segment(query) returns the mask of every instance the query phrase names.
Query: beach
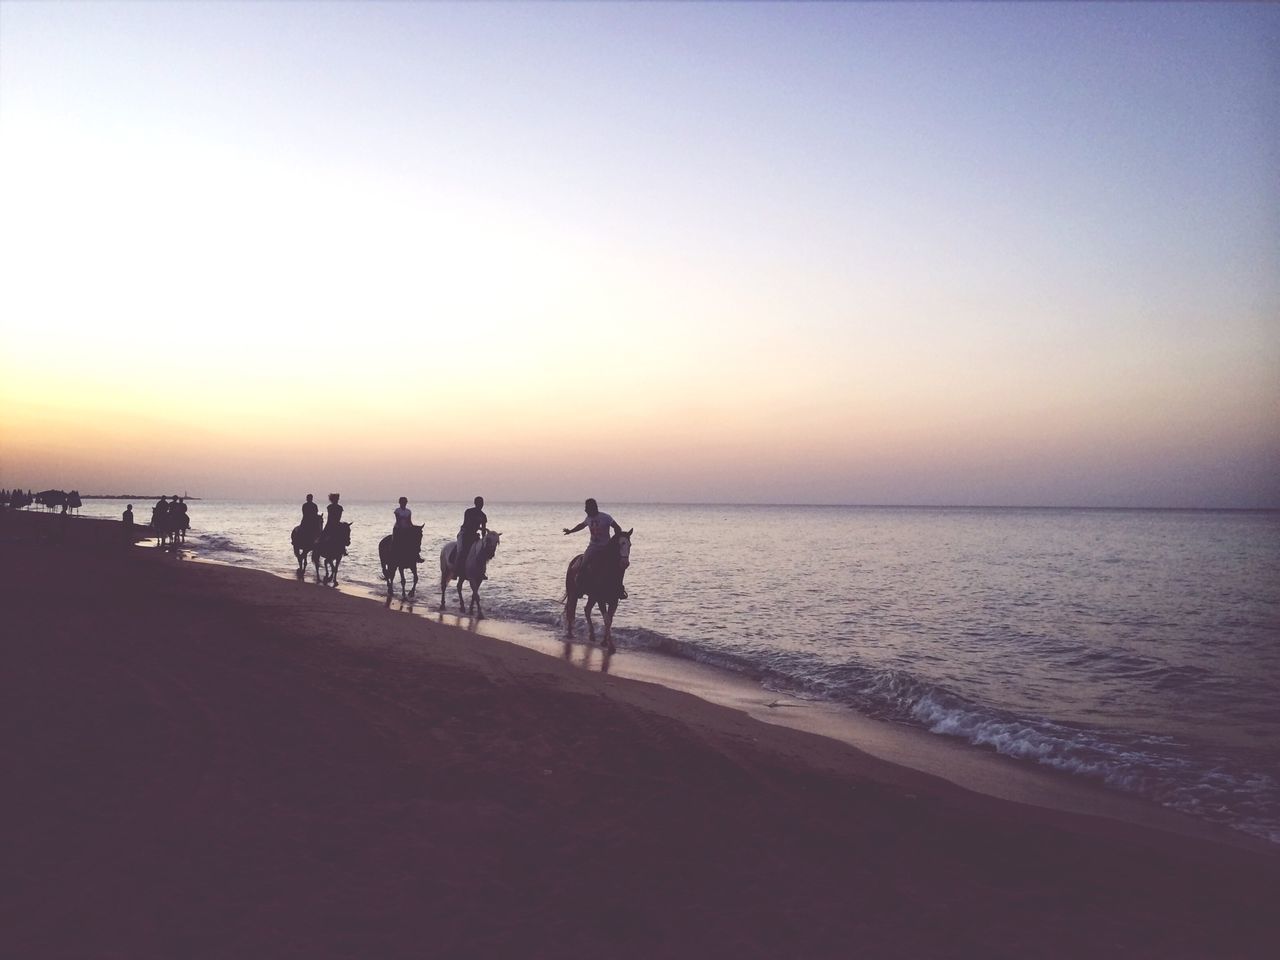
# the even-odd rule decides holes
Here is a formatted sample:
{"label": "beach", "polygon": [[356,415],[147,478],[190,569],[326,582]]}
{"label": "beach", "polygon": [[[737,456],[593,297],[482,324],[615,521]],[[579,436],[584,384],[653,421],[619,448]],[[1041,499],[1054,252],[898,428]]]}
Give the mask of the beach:
{"label": "beach", "polygon": [[667,687],[597,672],[447,623],[402,615],[377,601],[249,570],[186,562],[163,551],[129,547],[114,521],[7,513],[0,529],[0,597],[5,619],[5,750],[11,766],[4,845],[9,881],[2,920],[11,954],[24,957],[766,957],[1270,957],[1279,936],[1280,855],[1263,842],[1231,842],[1022,804],[968,790],[827,737],[779,726]]}

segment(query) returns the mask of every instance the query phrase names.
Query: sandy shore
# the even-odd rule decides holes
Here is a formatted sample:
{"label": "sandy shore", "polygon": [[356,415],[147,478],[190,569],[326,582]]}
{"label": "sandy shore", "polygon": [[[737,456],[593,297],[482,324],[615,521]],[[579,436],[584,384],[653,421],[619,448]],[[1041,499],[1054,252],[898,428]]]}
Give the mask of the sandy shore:
{"label": "sandy shore", "polygon": [[774,725],[659,685],[585,671],[565,661],[316,586],[253,572],[184,562],[158,551],[128,548],[114,522],[11,514],[0,520],[0,606],[4,621],[5,887],[0,925],[9,955],[24,957],[233,958],[316,957],[1270,957],[1280,939],[1280,854],[986,797],[871,756],[836,740]]}

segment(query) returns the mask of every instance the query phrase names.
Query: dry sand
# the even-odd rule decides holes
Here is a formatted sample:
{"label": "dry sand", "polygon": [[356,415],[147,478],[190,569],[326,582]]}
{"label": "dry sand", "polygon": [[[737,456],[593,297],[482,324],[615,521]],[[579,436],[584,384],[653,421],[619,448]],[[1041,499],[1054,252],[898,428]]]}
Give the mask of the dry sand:
{"label": "dry sand", "polygon": [[380,603],[255,572],[184,562],[160,551],[126,547],[112,522],[12,514],[0,518],[0,610],[3,614],[5,791],[2,947],[14,957],[228,958],[429,957],[1271,957],[1280,941],[1280,855],[1123,823],[1015,804],[871,757],[837,740],[787,729],[661,686],[590,672],[513,644],[387,610]]}

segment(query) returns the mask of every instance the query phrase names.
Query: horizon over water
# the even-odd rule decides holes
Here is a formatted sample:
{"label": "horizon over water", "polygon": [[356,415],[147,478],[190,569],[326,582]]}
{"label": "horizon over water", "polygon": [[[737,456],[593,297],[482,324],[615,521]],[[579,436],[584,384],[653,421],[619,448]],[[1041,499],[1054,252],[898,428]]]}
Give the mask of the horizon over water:
{"label": "horizon over water", "polygon": [[[871,717],[907,725],[1134,795],[1280,844],[1280,511],[1260,509],[604,503],[623,528],[635,527],[628,591],[613,632],[621,650],[645,649],[730,670],[786,695],[837,702]],[[485,503],[491,527],[504,535],[482,592],[486,616],[559,632],[564,569],[586,544],[585,534],[561,535],[583,517],[580,503]],[[293,501],[193,500],[188,547],[199,556],[290,576],[295,568],[288,535],[301,516]],[[390,531],[394,499],[345,503],[353,540],[340,574],[345,585],[385,598],[376,552],[378,540]],[[419,602],[439,603],[438,553],[456,533],[466,503],[411,502],[416,522],[425,524]],[[121,501],[87,500],[82,514],[119,518]],[[151,503],[134,500],[136,519],[146,523]]]}

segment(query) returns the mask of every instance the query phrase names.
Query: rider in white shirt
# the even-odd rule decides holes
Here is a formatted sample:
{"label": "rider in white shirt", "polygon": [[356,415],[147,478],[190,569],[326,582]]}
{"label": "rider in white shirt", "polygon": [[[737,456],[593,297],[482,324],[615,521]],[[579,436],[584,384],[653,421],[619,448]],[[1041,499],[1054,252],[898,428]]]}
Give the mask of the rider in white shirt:
{"label": "rider in white shirt", "polygon": [[[602,553],[610,541],[610,530],[620,534],[622,530],[618,523],[608,514],[600,511],[595,498],[588,498],[583,505],[588,518],[572,528],[564,528],[562,532],[566,535],[588,528],[590,532],[589,544],[583,556],[583,561],[578,573],[579,581]],[[620,583],[620,597],[625,600],[628,595]]]}

